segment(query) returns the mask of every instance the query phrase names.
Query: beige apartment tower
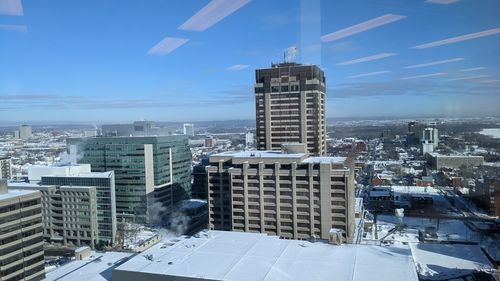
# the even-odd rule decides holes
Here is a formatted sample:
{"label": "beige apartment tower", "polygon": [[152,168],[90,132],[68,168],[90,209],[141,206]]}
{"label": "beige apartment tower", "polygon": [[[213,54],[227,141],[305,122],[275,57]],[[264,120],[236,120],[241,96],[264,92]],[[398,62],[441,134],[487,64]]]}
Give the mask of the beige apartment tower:
{"label": "beige apartment tower", "polygon": [[7,182],[4,180],[0,180],[0,280],[41,280],[45,278],[44,263],[43,236],[40,192],[36,191],[7,189]]}
{"label": "beige apartment tower", "polygon": [[277,64],[272,64],[271,68],[257,69],[256,74],[255,92],[256,100],[256,138],[258,150],[280,150],[283,143],[306,143],[307,151],[312,155],[320,156],[326,154],[325,90],[326,89],[324,72],[317,65],[304,65],[288,62]]}
{"label": "beige apartment tower", "polygon": [[209,198],[209,229],[265,233],[289,239],[317,239],[330,240],[332,233],[341,233],[343,242],[351,242],[354,234],[354,178],[353,171],[345,157],[310,157],[305,151],[305,146],[301,144],[288,145],[284,143],[282,151],[261,151],[227,152],[210,156],[210,165],[206,167]]}

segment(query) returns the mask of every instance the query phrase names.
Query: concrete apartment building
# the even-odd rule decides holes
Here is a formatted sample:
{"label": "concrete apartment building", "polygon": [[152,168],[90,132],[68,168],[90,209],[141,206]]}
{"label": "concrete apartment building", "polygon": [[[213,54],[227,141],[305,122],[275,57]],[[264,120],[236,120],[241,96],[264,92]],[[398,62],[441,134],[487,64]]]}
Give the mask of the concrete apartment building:
{"label": "concrete apartment building", "polygon": [[256,70],[255,94],[256,100],[256,146],[258,150],[280,150],[283,143],[302,143],[306,144],[308,152],[313,155],[324,155],[326,151],[325,93],[326,89],[324,72],[317,65],[303,65],[295,63],[274,64],[269,68]]}
{"label": "concrete apartment building", "polygon": [[53,243],[59,243],[63,245],[84,246],[89,246],[93,248],[97,245],[98,241],[97,199],[97,192],[95,187],[84,186],[80,187],[68,186],[43,185],[32,183],[22,183],[10,182],[8,187],[13,189],[39,191],[41,194],[42,206],[41,210],[43,225],[43,236],[46,241]]}
{"label": "concrete apartment building", "polygon": [[12,167],[11,158],[9,157],[0,157],[0,179],[10,179],[12,176]]}
{"label": "concrete apartment building", "polygon": [[471,194],[472,198],[483,208],[487,210],[491,216],[500,216],[500,177],[485,177],[480,181],[476,181],[476,184],[474,190]]}
{"label": "concrete apartment building", "polygon": [[36,191],[8,189],[6,180],[0,180],[0,281],[29,280],[41,280],[45,278],[44,261],[42,217],[41,212],[41,201],[40,192]]}
{"label": "concrete apartment building", "polygon": [[433,169],[440,169],[444,167],[453,168],[459,168],[462,166],[481,166],[484,162],[484,156],[458,155],[444,155],[437,153],[427,153],[426,156],[428,162]]}
{"label": "concrete apartment building", "polygon": [[116,209],[115,182],[114,171],[104,172],[91,172],[91,168],[89,164],[72,165],[71,164],[59,166],[33,166],[28,169],[28,179],[33,183],[39,183],[43,185],[70,186],[92,186],[96,188],[97,194],[98,240],[99,245],[113,245],[115,241],[117,228]]}
{"label": "concrete apartment building", "polygon": [[32,137],[32,130],[31,126],[27,125],[21,125],[19,128],[19,138],[22,139],[27,139]]}
{"label": "concrete apartment building", "polygon": [[314,238],[330,240],[332,233],[340,233],[343,237],[337,237],[337,244],[341,240],[348,242],[352,241],[354,230],[354,177],[353,170],[345,157],[311,157],[306,153],[304,144],[284,144],[282,151],[260,151],[228,152],[212,155],[210,159],[210,164],[206,167],[209,198],[209,229],[266,233],[290,239],[309,239]]}
{"label": "concrete apartment building", "polygon": [[92,172],[99,172],[114,171],[115,178],[116,200],[116,213],[118,220],[126,220],[141,223],[162,223],[174,209],[176,204],[191,196],[191,154],[186,135],[174,135],[173,136],[151,137],[107,137],[85,138],[67,138],[67,147],[70,155],[79,155],[78,163],[91,164]]}

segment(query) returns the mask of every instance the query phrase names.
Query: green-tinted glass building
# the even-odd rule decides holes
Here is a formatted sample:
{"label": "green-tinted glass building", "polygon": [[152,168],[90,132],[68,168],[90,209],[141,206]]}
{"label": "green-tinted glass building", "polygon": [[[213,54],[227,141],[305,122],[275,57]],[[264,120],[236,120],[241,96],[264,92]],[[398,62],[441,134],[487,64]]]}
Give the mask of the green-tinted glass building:
{"label": "green-tinted glass building", "polygon": [[124,220],[140,223],[163,223],[169,214],[179,201],[191,197],[191,154],[186,135],[176,135],[172,136],[144,137],[105,137],[83,138],[67,138],[67,149],[69,154],[77,159],[78,163],[90,164],[93,172],[115,171],[116,202],[116,214],[119,221]]}

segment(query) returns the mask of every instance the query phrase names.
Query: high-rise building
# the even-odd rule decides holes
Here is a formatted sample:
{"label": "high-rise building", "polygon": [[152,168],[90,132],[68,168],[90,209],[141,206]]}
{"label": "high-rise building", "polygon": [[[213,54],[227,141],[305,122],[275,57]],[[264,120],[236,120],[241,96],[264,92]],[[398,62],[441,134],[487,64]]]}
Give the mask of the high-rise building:
{"label": "high-rise building", "polygon": [[210,164],[206,167],[207,175],[209,214],[209,229],[266,233],[292,239],[309,239],[314,238],[330,240],[332,233],[340,233],[339,238],[350,243],[354,234],[354,178],[353,169],[345,157],[311,157],[306,153],[304,144],[283,144],[283,151],[260,151],[226,152],[210,156]]}
{"label": "high-rise building", "polygon": [[306,144],[308,152],[314,155],[324,155],[326,151],[325,93],[326,86],[324,72],[316,65],[303,65],[295,63],[273,64],[271,68],[257,69],[256,74],[255,92],[256,100],[256,138],[258,150],[279,150],[282,143],[302,143]]}
{"label": "high-rise building", "polygon": [[40,280],[45,279],[43,240],[43,231],[41,209],[41,197],[39,191],[8,189],[6,180],[0,180],[0,280]]}
{"label": "high-rise building", "polygon": [[151,121],[135,121],[130,124],[114,124],[102,125],[102,135],[107,137],[122,136],[156,136],[169,135],[169,132],[167,128],[159,127],[155,122]]}
{"label": "high-rise building", "polygon": [[69,154],[80,155],[78,162],[90,164],[93,172],[114,171],[115,177],[116,214],[119,220],[123,219],[140,223],[161,223],[169,214],[177,203],[184,199],[189,198],[191,194],[191,155],[187,137],[183,135],[173,135],[175,136],[152,137],[108,137],[86,138],[67,138],[67,146]]}
{"label": "high-rise building", "polygon": [[254,134],[251,132],[247,132],[245,135],[245,146],[250,147],[254,146],[255,142],[254,138]]}
{"label": "high-rise building", "polygon": [[412,121],[408,123],[407,142],[408,144],[413,145],[418,145],[421,139],[422,135],[422,131],[425,127],[424,124],[420,123],[417,121]]}
{"label": "high-rise building", "polygon": [[426,141],[430,143],[432,143],[433,147],[436,148],[438,147],[439,141],[438,129],[436,128],[425,128],[422,132],[422,141]]}
{"label": "high-rise building", "polygon": [[19,138],[22,139],[27,139],[32,137],[32,130],[31,126],[27,125],[21,125],[19,128]]}
{"label": "high-rise building", "polygon": [[42,205],[41,211],[43,224],[43,235],[46,241],[53,243],[59,243],[63,245],[78,246],[89,246],[93,248],[98,244],[98,237],[97,206],[96,188],[88,186],[77,187],[73,186],[66,186],[44,185],[32,183],[20,183],[14,182],[9,184],[9,188],[24,190],[38,191],[41,193]]}
{"label": "high-rise building", "polygon": [[0,179],[11,179],[12,175],[12,167],[11,158],[9,157],[4,157],[0,156]]}
{"label": "high-rise building", "polygon": [[194,124],[189,123],[185,123],[184,125],[183,123],[183,131],[185,135],[190,136],[194,136]]}
{"label": "high-rise building", "polygon": [[113,245],[116,237],[117,226],[116,211],[115,182],[114,171],[104,172],[91,172],[91,167],[87,164],[75,165],[51,166],[47,167],[43,166],[33,166],[28,169],[28,179],[32,182],[37,182],[43,185],[72,186],[92,186],[96,188],[98,231],[98,243],[102,245]]}

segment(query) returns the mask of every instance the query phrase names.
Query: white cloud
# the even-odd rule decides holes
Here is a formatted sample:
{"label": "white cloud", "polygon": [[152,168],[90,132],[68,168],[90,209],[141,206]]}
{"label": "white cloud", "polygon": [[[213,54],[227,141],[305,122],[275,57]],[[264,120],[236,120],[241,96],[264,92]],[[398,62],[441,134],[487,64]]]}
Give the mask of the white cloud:
{"label": "white cloud", "polygon": [[464,58],[452,58],[454,59],[450,59],[437,61],[426,63],[414,65],[404,67],[405,69],[409,69],[425,67],[430,66],[442,64],[455,62],[464,60]]}
{"label": "white cloud", "polygon": [[338,63],[335,65],[349,65],[354,64],[371,61],[380,59],[396,55],[395,53],[382,53],[378,54],[361,58],[353,60]]}
{"label": "white cloud", "polygon": [[450,44],[464,41],[469,40],[475,39],[487,36],[498,34],[500,33],[500,28],[495,28],[491,29],[478,32],[464,35],[450,38],[419,45],[413,47],[411,48],[418,49],[423,49],[430,48],[438,46]]}
{"label": "white cloud", "polygon": [[485,69],[485,67],[476,67],[472,68],[469,68],[460,70],[461,72],[465,72],[476,71]]}
{"label": "white cloud", "polygon": [[26,32],[28,31],[27,26],[23,25],[14,25],[4,24],[0,24],[0,30],[6,31],[21,32]]}
{"label": "white cloud", "polygon": [[250,0],[213,0],[209,3],[179,27],[180,30],[203,31],[207,29],[231,14],[250,2]]}
{"label": "white cloud", "polygon": [[189,41],[189,39],[181,38],[165,37],[164,39],[150,49],[148,52],[149,55],[165,55],[173,51],[184,44]]}
{"label": "white cloud", "polygon": [[23,14],[23,9],[22,5],[21,0],[0,0],[0,14],[6,15],[17,16],[22,16]]}
{"label": "white cloud", "polygon": [[414,76],[404,77],[400,79],[402,80],[406,80],[422,78],[431,77],[442,76],[447,74],[445,73],[430,73],[432,74],[427,74]]}
{"label": "white cloud", "polygon": [[249,65],[237,64],[232,66],[231,66],[226,69],[229,71],[239,71],[245,69],[249,67]]}
{"label": "white cloud", "polygon": [[456,78],[446,80],[448,81],[452,81],[465,80],[469,80],[481,78],[489,77],[489,75],[478,75],[476,76],[471,76]]}
{"label": "white cloud", "polygon": [[486,80],[480,81],[478,82],[485,83],[500,83],[500,79],[493,79],[491,80]]}
{"label": "white cloud", "polygon": [[427,0],[426,2],[437,4],[440,4],[445,5],[454,3],[460,1],[458,0]]}
{"label": "white cloud", "polygon": [[351,76],[348,78],[358,78],[372,76],[383,74],[391,72],[392,71],[385,70],[381,71],[373,72],[361,74]]}
{"label": "white cloud", "polygon": [[336,40],[350,36],[359,33],[378,27],[400,20],[407,17],[402,15],[389,14],[385,14],[385,15],[354,25],[331,33],[321,36],[321,41],[327,42]]}

